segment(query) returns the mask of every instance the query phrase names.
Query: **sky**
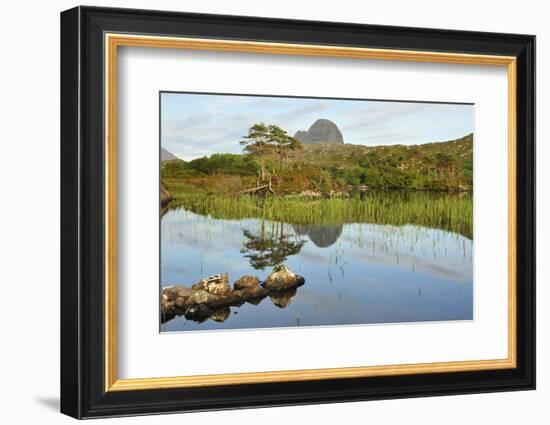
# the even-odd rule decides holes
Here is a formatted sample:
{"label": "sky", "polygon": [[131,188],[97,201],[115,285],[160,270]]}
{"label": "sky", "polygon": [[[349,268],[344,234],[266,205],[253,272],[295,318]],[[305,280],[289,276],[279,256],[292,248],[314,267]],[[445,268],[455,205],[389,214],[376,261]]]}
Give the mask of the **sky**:
{"label": "sky", "polygon": [[474,131],[474,105],[384,101],[376,100],[336,100],[332,99],[198,94],[192,93],[161,93],[161,146],[181,159],[190,160],[215,153],[242,153],[242,146],[238,143],[253,124],[261,122],[280,126],[292,136],[299,130],[307,130],[319,118],[332,120],[342,132],[344,143],[372,146],[401,144],[410,145],[457,139]]}

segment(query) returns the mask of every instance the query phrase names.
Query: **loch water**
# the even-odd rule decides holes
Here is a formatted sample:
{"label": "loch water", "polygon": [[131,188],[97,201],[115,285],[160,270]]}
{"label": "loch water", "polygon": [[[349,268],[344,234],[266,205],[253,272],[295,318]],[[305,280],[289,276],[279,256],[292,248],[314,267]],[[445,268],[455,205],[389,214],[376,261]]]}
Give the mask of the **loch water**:
{"label": "loch water", "polygon": [[203,330],[290,327],[463,320],[473,320],[473,291],[472,238],[449,230],[409,224],[397,225],[370,223],[341,223],[300,225],[257,218],[221,219],[195,213],[181,207],[168,210],[161,218],[161,286],[179,285],[190,286],[206,276],[218,273],[229,273],[230,284],[243,275],[255,275],[263,282],[276,264],[286,264],[296,273],[305,278],[305,284],[295,291],[267,297],[256,304],[246,303],[200,323],[178,316],[160,325],[160,332]]}

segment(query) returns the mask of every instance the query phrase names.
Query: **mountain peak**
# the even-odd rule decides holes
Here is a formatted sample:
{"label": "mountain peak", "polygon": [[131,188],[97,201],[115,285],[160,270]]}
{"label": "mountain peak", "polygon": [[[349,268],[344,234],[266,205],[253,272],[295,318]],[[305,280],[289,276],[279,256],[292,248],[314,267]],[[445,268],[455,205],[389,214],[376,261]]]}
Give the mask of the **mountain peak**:
{"label": "mountain peak", "polygon": [[163,148],[161,148],[160,155],[161,162],[169,161],[178,159],[175,155]]}
{"label": "mountain peak", "polygon": [[342,134],[335,123],[327,119],[317,119],[307,131],[297,131],[294,137],[301,142],[306,144],[311,143],[331,143],[344,144]]}

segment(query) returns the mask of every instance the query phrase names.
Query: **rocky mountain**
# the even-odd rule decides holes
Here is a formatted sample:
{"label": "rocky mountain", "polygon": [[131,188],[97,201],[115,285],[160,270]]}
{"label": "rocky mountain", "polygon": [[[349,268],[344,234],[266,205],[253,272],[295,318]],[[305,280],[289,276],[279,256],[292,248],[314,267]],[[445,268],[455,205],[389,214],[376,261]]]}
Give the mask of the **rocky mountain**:
{"label": "rocky mountain", "polygon": [[177,157],[168,151],[163,148],[161,148],[160,154],[160,158],[161,162],[169,161],[178,159]]}
{"label": "rocky mountain", "polygon": [[298,131],[294,137],[302,143],[306,144],[319,143],[331,143],[344,144],[342,134],[336,125],[336,124],[329,120],[325,119],[317,119],[307,131]]}

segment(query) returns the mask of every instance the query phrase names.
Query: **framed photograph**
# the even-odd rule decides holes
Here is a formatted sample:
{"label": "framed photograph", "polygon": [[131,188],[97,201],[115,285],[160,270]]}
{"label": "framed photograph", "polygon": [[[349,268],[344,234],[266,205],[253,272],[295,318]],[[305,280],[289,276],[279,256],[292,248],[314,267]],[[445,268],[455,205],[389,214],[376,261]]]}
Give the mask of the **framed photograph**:
{"label": "framed photograph", "polygon": [[62,194],[61,365],[61,412],[80,418],[535,389],[535,36],[89,7],[78,7],[61,13],[61,190]]}

